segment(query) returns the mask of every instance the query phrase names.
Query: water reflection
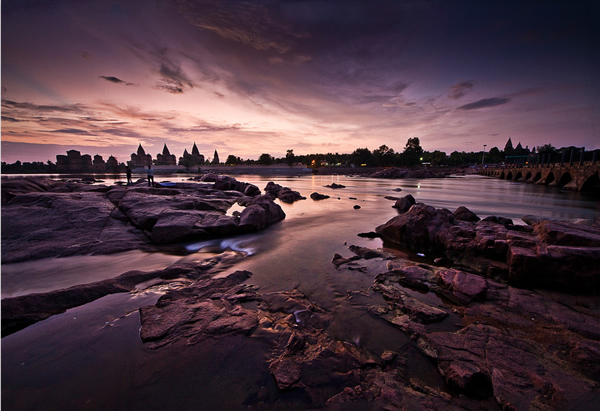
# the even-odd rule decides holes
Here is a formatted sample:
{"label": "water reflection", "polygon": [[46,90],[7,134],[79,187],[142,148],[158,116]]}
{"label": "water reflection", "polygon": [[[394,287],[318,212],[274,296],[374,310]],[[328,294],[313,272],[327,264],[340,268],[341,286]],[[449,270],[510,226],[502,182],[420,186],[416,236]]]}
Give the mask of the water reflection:
{"label": "water reflection", "polygon": [[[244,252],[248,256],[229,270],[246,269],[255,273],[248,282],[257,285],[260,292],[299,290],[317,305],[331,312],[333,320],[327,331],[332,336],[355,344],[377,354],[387,350],[409,349],[406,336],[390,325],[365,313],[360,304],[380,297],[368,293],[374,278],[360,271],[337,270],[330,260],[336,252],[348,258],[350,244],[372,248],[382,247],[382,240],[357,237],[358,233],[371,231],[398,214],[386,196],[400,197],[411,194],[420,202],[453,211],[463,204],[481,217],[498,214],[522,224],[521,217],[529,214],[553,218],[592,218],[600,216],[597,200],[578,193],[565,193],[551,187],[522,184],[475,176],[422,180],[386,180],[340,176],[236,176],[261,188],[271,181],[289,187],[307,197],[314,191],[330,195],[330,199],[319,201],[309,199],[281,205],[287,216],[284,220],[258,233],[228,238],[182,244],[187,256],[136,251],[106,256],[84,256],[42,260],[2,266],[2,297],[51,290],[113,277],[131,269],[148,270],[160,269],[179,261],[197,260],[228,250]],[[158,293],[109,296],[34,325],[2,340],[3,403],[12,408],[80,408],[89,400],[98,408],[112,409],[119,405],[136,403],[135,408],[170,406],[183,408],[218,407],[240,408],[243,399],[265,387],[271,397],[278,394],[263,360],[267,349],[258,337],[248,340],[241,337],[232,345],[213,341],[191,347],[176,347],[163,356],[146,350],[139,340],[137,309],[156,300]],[[430,363],[415,354],[409,356],[409,372],[437,376]],[[369,272],[385,272],[385,261],[368,260]],[[163,176],[172,181],[186,180],[187,176]],[[343,189],[326,188],[332,182],[345,185]],[[168,391],[185,393],[175,398],[163,394]],[[439,327],[453,327],[452,317]]]}

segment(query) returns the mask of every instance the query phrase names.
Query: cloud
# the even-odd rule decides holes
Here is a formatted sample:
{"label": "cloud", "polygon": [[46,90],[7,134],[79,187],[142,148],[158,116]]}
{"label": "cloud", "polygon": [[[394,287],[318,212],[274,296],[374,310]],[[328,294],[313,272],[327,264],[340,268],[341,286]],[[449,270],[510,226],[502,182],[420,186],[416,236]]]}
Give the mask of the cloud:
{"label": "cloud", "polygon": [[50,132],[57,133],[71,134],[82,135],[86,135],[90,136],[91,135],[96,135],[85,130],[76,129],[68,128],[70,129],[65,129],[53,130]]}
{"label": "cloud", "polygon": [[129,86],[135,85],[132,83],[126,82],[116,77],[112,76],[98,76],[101,78],[107,81],[117,84],[121,84]]}
{"label": "cloud", "polygon": [[448,93],[448,97],[452,99],[457,99],[462,97],[469,93],[472,89],[473,89],[474,85],[472,81],[465,81],[458,83],[450,88],[450,90]]}
{"label": "cloud", "polygon": [[1,116],[2,121],[13,122],[20,122],[21,120],[16,119],[12,117],[5,116]]}
{"label": "cloud", "polygon": [[264,51],[272,49],[282,54],[288,52],[293,46],[298,38],[307,37],[307,34],[295,32],[272,13],[265,5],[248,2],[233,3],[216,0],[203,0],[199,1],[181,0],[177,4],[179,11],[192,25],[217,34],[222,37],[251,47],[257,50]]}
{"label": "cloud", "polygon": [[160,65],[158,71],[160,78],[154,88],[160,90],[173,94],[180,94],[185,91],[186,87],[193,88],[194,84],[183,71],[179,63],[168,57],[166,49],[161,49],[155,52],[158,56],[160,60]]}
{"label": "cloud", "polygon": [[473,110],[482,108],[493,107],[505,104],[509,102],[511,98],[503,98],[495,97],[493,98],[481,99],[481,100],[458,107],[458,109],[463,110]]}

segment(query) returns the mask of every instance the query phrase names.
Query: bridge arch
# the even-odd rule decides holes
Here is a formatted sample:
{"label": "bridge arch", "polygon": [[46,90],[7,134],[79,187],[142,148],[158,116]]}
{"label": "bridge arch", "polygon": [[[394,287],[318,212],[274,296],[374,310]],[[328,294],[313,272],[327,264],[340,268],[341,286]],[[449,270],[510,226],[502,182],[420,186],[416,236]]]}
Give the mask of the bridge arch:
{"label": "bridge arch", "polygon": [[560,178],[559,182],[558,180],[558,185],[559,187],[563,187],[569,183],[572,179],[572,177],[570,173],[568,172],[564,172]]}
{"label": "bridge arch", "polygon": [[527,181],[531,179],[532,175],[533,174],[529,171],[530,172],[527,172],[525,179],[525,181]]}
{"label": "bridge arch", "polygon": [[547,176],[545,180],[545,184],[549,184],[555,181],[555,177],[553,172],[550,172]]}
{"label": "bridge arch", "polygon": [[586,179],[580,190],[580,191],[584,192],[593,193],[600,193],[600,180],[598,172],[596,172]]}
{"label": "bridge arch", "polygon": [[507,180],[511,180],[513,179],[513,175],[512,172],[508,172],[507,176],[506,177]]}
{"label": "bridge arch", "polygon": [[542,178],[542,176],[541,172],[538,171],[533,178],[533,181],[534,183],[538,181]]}
{"label": "bridge arch", "polygon": [[504,179],[505,178],[505,174],[504,171],[502,171],[499,177],[500,179]]}
{"label": "bridge arch", "polygon": [[521,171],[517,171],[515,176],[514,179],[516,181],[520,180],[522,178],[522,174]]}

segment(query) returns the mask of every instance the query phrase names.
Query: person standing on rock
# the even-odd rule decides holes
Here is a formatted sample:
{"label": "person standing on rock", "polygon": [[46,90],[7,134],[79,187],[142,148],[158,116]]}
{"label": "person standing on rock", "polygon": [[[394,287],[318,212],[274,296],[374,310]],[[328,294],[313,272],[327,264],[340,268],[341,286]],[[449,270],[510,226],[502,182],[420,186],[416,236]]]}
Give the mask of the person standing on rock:
{"label": "person standing on rock", "polygon": [[127,185],[132,185],[132,177],[131,170],[128,165],[126,167]]}
{"label": "person standing on rock", "polygon": [[149,186],[153,186],[154,182],[154,170],[153,170],[151,165],[148,165],[147,175],[148,183]]}

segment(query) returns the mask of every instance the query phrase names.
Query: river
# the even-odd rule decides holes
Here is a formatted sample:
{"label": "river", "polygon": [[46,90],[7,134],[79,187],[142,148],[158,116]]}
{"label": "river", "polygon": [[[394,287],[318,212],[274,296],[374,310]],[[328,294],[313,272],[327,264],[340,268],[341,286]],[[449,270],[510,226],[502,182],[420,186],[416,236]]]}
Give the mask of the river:
{"label": "river", "polygon": [[[131,269],[150,270],[163,268],[175,262],[199,260],[228,249],[247,252],[248,256],[230,270],[245,269],[254,273],[247,283],[257,285],[260,292],[299,290],[313,302],[334,314],[327,332],[335,338],[351,342],[379,356],[385,350],[407,351],[409,377],[414,374],[434,386],[441,386],[443,382],[432,364],[420,355],[403,333],[353,303],[352,292],[363,291],[364,299],[379,297],[366,293],[374,278],[357,271],[337,270],[330,261],[336,252],[349,258],[348,246],[353,244],[373,248],[383,247],[381,240],[358,237],[358,233],[371,231],[397,214],[387,196],[400,197],[411,193],[418,202],[453,211],[462,204],[483,218],[492,214],[509,218],[522,225],[521,216],[532,215],[560,219],[596,218],[600,216],[600,202],[598,198],[545,186],[532,185],[471,175],[446,178],[390,180],[340,176],[272,177],[249,175],[235,177],[263,188],[270,180],[308,196],[313,192],[328,194],[331,198],[319,201],[307,200],[281,205],[287,218],[261,232],[227,239],[181,244],[187,255],[134,251],[108,256],[82,256],[2,265],[2,298],[52,290],[113,277]],[[209,340],[192,346],[180,344],[155,350],[146,349],[139,338],[139,307],[153,303],[161,296],[161,289],[141,293],[111,295],[52,317],[2,339],[2,405],[9,409],[242,409],[259,395],[274,408],[304,409],[315,405],[300,389],[279,394],[265,362],[270,346],[267,336],[230,337],[227,344]],[[452,330],[456,319],[451,316],[438,327]],[[334,190],[323,186],[333,183],[344,184],[346,188]],[[371,265],[384,271],[385,262],[373,261]],[[407,253],[410,258],[428,261],[428,257]],[[186,177],[171,176],[169,181],[180,181]],[[339,387],[324,387],[334,394]],[[168,179],[157,175],[156,181]]]}

